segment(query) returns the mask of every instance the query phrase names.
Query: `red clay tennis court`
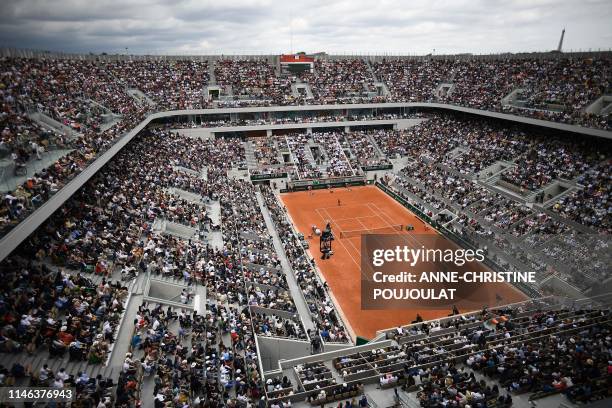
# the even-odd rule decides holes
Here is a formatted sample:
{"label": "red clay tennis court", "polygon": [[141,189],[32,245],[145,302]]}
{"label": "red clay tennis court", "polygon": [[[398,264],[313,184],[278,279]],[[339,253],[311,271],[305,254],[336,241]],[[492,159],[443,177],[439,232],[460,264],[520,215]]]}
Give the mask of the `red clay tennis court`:
{"label": "red clay tennis court", "polygon": [[[297,192],[281,194],[281,198],[297,230],[307,237],[311,234],[312,225],[322,227],[330,220],[336,239],[333,244],[334,255],[328,260],[324,261],[320,259],[318,238],[310,239],[311,254],[329,286],[336,304],[345,322],[349,325],[353,335],[372,339],[377,331],[410,323],[418,313],[426,320],[448,315],[451,311],[448,307],[407,310],[361,310],[361,255],[360,246],[361,234],[371,233],[386,234],[406,234],[408,240],[413,239],[410,235],[419,234],[438,234],[435,230],[423,223],[419,218],[381,190],[374,186],[343,188]],[[457,301],[457,305],[461,312],[477,310],[486,305],[492,306],[498,304],[500,295],[502,303],[510,303],[527,299],[525,295],[507,283],[490,283],[473,293],[470,298]],[[399,230],[400,226],[414,225],[414,231]]]}

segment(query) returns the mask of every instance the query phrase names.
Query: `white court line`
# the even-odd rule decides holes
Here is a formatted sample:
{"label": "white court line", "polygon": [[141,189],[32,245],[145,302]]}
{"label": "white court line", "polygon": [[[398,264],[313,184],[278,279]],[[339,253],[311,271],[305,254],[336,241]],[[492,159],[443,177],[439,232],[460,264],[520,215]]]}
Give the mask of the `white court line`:
{"label": "white court line", "polygon": [[[349,255],[353,261],[358,267],[361,271],[360,263],[355,260],[355,259],[348,249],[344,244],[341,239],[338,239],[338,241],[343,247]],[[317,213],[325,222],[325,219],[320,214],[318,211],[320,209],[317,209]],[[329,212],[325,211],[330,217],[330,221],[333,222],[333,217],[330,216]]]}
{"label": "white court line", "polygon": [[359,224],[361,224],[362,227],[364,227],[364,229],[369,231],[371,229],[369,228],[359,220],[359,217],[354,218],[356,219]]}
{"label": "white court line", "polygon": [[[355,251],[361,255],[361,250],[354,245],[349,236],[348,241],[348,242]],[[364,274],[361,267],[361,265],[359,262],[358,266],[360,273],[360,277],[364,278]],[[362,226],[368,230],[369,230],[361,221],[357,220]],[[344,249],[347,249],[343,242],[340,243],[346,248]],[[349,254],[353,259],[354,261],[354,259],[350,253]],[[365,275],[366,279],[368,275]],[[349,252],[348,249],[347,252]]]}
{"label": "white court line", "polygon": [[[377,208],[378,211],[388,219],[393,219],[386,212],[379,208],[376,204],[371,203],[367,203],[372,205]],[[405,236],[409,237],[421,245],[424,245],[424,243],[417,239],[413,234],[406,231]],[[409,210],[402,207],[403,208],[407,211],[409,211],[412,216],[417,218],[419,221],[423,222],[413,213]],[[439,235],[438,231],[435,228],[431,227],[433,231],[435,231],[437,236],[438,235]],[[399,206],[400,204],[396,202]]]}
{"label": "white court line", "polygon": [[[324,224],[327,222],[333,223],[341,233],[344,232],[337,222],[331,216],[330,218],[326,220],[325,217],[323,217],[319,211],[322,208],[316,208],[315,210],[320,218],[323,219]],[[326,211],[328,214],[328,215],[330,214]]]}
{"label": "white court line", "polygon": [[[339,218],[334,221],[337,221],[352,220],[356,219],[360,219],[369,218],[378,217],[378,215],[371,215],[367,216],[351,217],[343,218]],[[363,206],[366,204],[359,204]],[[370,210],[371,212],[371,209]]]}
{"label": "white court line", "polygon": [[[426,248],[426,245],[421,241],[415,237],[412,233],[407,232],[404,234],[400,234],[406,237],[406,241],[410,243],[410,239],[412,242],[416,242],[416,244],[422,246]],[[377,208],[379,212],[390,219],[392,219],[386,212],[380,209],[377,205],[372,203],[368,203],[368,205],[372,205]],[[441,235],[435,228],[431,227],[433,231],[435,231],[436,235]],[[447,238],[442,235],[443,238],[448,241],[452,244],[456,245],[457,244],[453,242],[448,240],[448,238]],[[446,262],[441,263],[447,266],[450,265],[452,266],[452,263],[450,264]],[[415,216],[417,215],[412,214]]]}
{"label": "white court line", "polygon": [[[366,205],[371,206],[369,205],[374,206],[381,216],[380,217],[387,225],[392,227],[392,224],[391,224],[382,217],[382,215],[392,220],[393,218],[389,216],[386,212],[381,209],[374,203],[369,203]],[[425,245],[420,241],[412,234],[408,233],[403,233],[405,234],[396,234],[405,236],[407,241],[410,242],[411,240],[416,243],[420,245]]]}
{"label": "white court line", "polygon": [[359,206],[364,206],[367,204],[361,203],[352,203],[354,204],[348,203],[342,203],[341,207],[337,205],[324,207],[318,207],[317,209],[325,210],[330,209],[339,209],[337,208],[343,209],[344,207]]}
{"label": "white court line", "polygon": [[[356,247],[351,240],[349,236],[348,241],[355,250],[362,256],[364,255],[362,253],[361,255],[361,250]],[[363,280],[364,277],[367,278],[367,275],[364,275],[363,271],[362,270],[361,265],[359,265],[360,275]],[[361,221],[357,220],[361,225],[369,231],[369,230]]]}

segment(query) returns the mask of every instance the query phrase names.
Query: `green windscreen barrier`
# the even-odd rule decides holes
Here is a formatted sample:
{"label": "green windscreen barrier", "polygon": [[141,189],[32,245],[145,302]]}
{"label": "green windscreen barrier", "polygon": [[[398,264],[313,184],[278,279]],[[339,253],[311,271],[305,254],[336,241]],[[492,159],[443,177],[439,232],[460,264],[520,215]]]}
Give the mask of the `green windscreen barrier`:
{"label": "green windscreen barrier", "polygon": [[356,340],[356,344],[357,346],[364,345],[370,342],[369,341],[369,340],[363,337],[357,336]]}

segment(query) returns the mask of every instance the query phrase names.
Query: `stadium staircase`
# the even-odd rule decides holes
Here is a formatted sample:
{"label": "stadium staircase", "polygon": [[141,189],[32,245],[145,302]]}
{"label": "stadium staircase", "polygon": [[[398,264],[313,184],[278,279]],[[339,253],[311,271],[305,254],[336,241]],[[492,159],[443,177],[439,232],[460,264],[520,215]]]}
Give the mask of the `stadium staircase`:
{"label": "stadium staircase", "polygon": [[611,115],[612,113],[612,95],[604,95],[602,98],[602,102],[606,104],[601,110],[598,115],[604,116]]}
{"label": "stadium staircase", "polygon": [[609,92],[606,93],[598,98],[585,108],[585,112],[588,113],[602,116],[606,116],[612,114],[612,94]]}
{"label": "stadium staircase", "polygon": [[209,61],[208,66],[208,77],[209,75],[208,85],[215,85],[217,84],[215,70],[215,64]]}
{"label": "stadium staircase", "polygon": [[190,175],[197,177],[198,177],[202,174],[201,173],[189,168],[184,167],[180,166],[173,165],[172,167],[173,169],[184,173]]}
{"label": "stadium staircase", "polygon": [[[350,155],[353,155],[349,143],[345,148],[339,140],[337,135],[334,135],[333,137],[336,143],[338,148],[352,172],[353,172],[354,175],[354,170],[349,159]],[[349,155],[348,155],[347,155],[347,149],[349,153]]]}
{"label": "stadium staircase", "polygon": [[514,88],[509,94],[502,98],[501,102],[502,106],[524,106],[524,102],[522,105],[519,101],[521,94],[521,93],[525,90],[521,88]]}
{"label": "stadium staircase", "polygon": [[255,154],[255,149],[252,142],[247,140],[247,141],[243,142],[244,150],[245,148],[246,163],[248,168],[251,169],[257,169],[258,167],[258,163]]}
{"label": "stadium staircase", "polygon": [[[305,151],[305,156],[312,167],[319,170],[321,173],[323,178],[327,177],[327,172],[328,156],[326,151],[323,146],[319,143],[314,142],[312,138],[310,138],[307,143],[304,149]],[[317,147],[321,153],[322,157],[321,164],[317,164],[311,149]]]}
{"label": "stadium staircase", "polygon": [[440,82],[436,87],[434,93],[436,97],[442,100],[444,100],[444,99],[452,94],[455,88],[455,84],[451,82]]}
{"label": "stadium staircase", "polygon": [[52,118],[46,114],[42,112],[38,111],[32,111],[26,116],[31,120],[43,128],[51,131],[55,133],[62,134],[66,135],[69,139],[75,139],[83,136],[81,133],[75,130],[71,127],[63,124]]}
{"label": "stadium staircase", "polygon": [[488,183],[493,182],[498,179],[501,174],[511,168],[517,166],[513,161],[498,160],[493,163],[482,170],[475,174],[476,178],[483,181]]}
{"label": "stadium staircase", "polygon": [[72,152],[74,150],[68,149],[50,149],[41,154],[41,160],[39,160],[34,156],[27,162],[25,164],[27,170],[26,174],[20,175],[15,175],[15,163],[9,156],[0,160],[0,193],[14,191],[16,187],[25,183],[28,178],[46,168],[53,166],[58,160]]}
{"label": "stadium staircase", "polygon": [[414,163],[414,160],[404,156],[405,157],[393,158],[389,158],[393,166],[392,172],[397,174],[398,173],[403,169],[408,166]]}
{"label": "stadium staircase", "polygon": [[113,113],[111,109],[92,99],[88,98],[80,98],[81,102],[92,107],[94,111],[96,110],[100,110],[104,113],[97,115],[103,120],[99,129],[103,132],[111,128],[116,124],[120,122],[122,116],[121,114]]}
{"label": "stadium staircase", "polygon": [[307,99],[312,99],[313,95],[312,90],[309,84],[301,82],[300,78],[299,80],[298,78],[297,82],[291,84],[292,97],[297,98],[303,97],[299,90],[303,88],[305,95]]}
{"label": "stadium staircase", "polygon": [[[563,198],[569,195],[582,189],[583,187],[576,183],[571,183],[574,185],[565,185],[566,189],[562,192],[558,194],[552,195],[551,198],[547,199],[541,203],[535,204],[544,207],[550,207]],[[550,189],[547,187],[543,189],[543,193]],[[556,183],[560,182],[557,179]]]}
{"label": "stadium staircase", "polygon": [[453,160],[461,156],[470,152],[470,148],[465,146],[458,146],[450,151],[450,152],[446,153],[446,156],[447,160]]}
{"label": "stadium staircase", "polygon": [[198,228],[196,228],[157,217],[154,222],[152,228],[155,231],[164,234],[170,235],[184,240],[201,241],[206,241],[207,234],[202,231]]}
{"label": "stadium staircase", "polygon": [[164,189],[165,192],[171,195],[175,195],[184,200],[201,206],[205,206],[202,196],[179,188],[173,187],[165,188]]}
{"label": "stadium staircase", "polygon": [[372,79],[373,77],[375,84],[376,82],[380,82],[378,79],[372,66],[369,59],[367,58],[364,59],[364,60],[368,69],[368,70],[372,76]]}
{"label": "stadium staircase", "polygon": [[436,167],[446,172],[454,175],[459,178],[465,178],[463,179],[473,180],[474,176],[473,174],[465,174],[454,168],[442,163],[438,163],[437,162]]}
{"label": "stadium staircase", "polygon": [[398,390],[399,402],[400,406],[406,408],[421,408],[420,402],[418,400],[415,393],[409,393],[402,390]]}
{"label": "stadium staircase", "polygon": [[102,110],[106,114],[110,114],[114,113],[110,109],[96,101],[92,99],[88,98],[80,98],[80,101],[88,105],[96,107]]}
{"label": "stadium staircase", "polygon": [[530,202],[529,199],[531,199],[531,203],[535,198],[535,194],[529,191],[523,190],[519,187],[506,181],[501,178],[502,172],[492,177],[485,182],[480,181],[480,185],[486,185],[490,190],[503,196],[511,200],[526,204]]}
{"label": "stadium staircase", "polygon": [[384,97],[390,96],[390,92],[387,86],[384,82],[375,82],[374,85],[378,90],[379,94],[379,96],[386,96]]}
{"label": "stadium staircase", "polygon": [[344,154],[348,160],[352,159],[357,158],[351,147],[349,142],[348,142],[346,134],[342,134],[341,138],[337,138],[338,141]]}
{"label": "stadium staircase", "polygon": [[126,93],[130,96],[136,101],[138,105],[147,105],[150,107],[155,107],[156,103],[143,92],[141,90],[132,88],[126,90]]}

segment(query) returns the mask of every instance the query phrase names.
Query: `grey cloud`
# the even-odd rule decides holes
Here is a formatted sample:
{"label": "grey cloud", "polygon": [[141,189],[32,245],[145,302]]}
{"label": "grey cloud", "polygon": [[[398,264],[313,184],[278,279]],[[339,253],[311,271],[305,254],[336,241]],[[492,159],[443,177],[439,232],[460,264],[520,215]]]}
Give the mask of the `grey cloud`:
{"label": "grey cloud", "polygon": [[426,1],[381,0],[374,2],[363,0],[341,1],[310,0],[297,3],[278,0],[181,0],[175,1],[153,0],[2,0],[0,6],[0,46],[79,52],[123,52],[127,46],[132,53],[272,53],[289,51],[291,17],[296,22],[293,32],[294,50],[354,53],[428,53],[435,48],[437,53],[546,51],[555,47],[562,27],[567,27],[565,49],[610,48],[612,3],[604,0],[460,0]]}

